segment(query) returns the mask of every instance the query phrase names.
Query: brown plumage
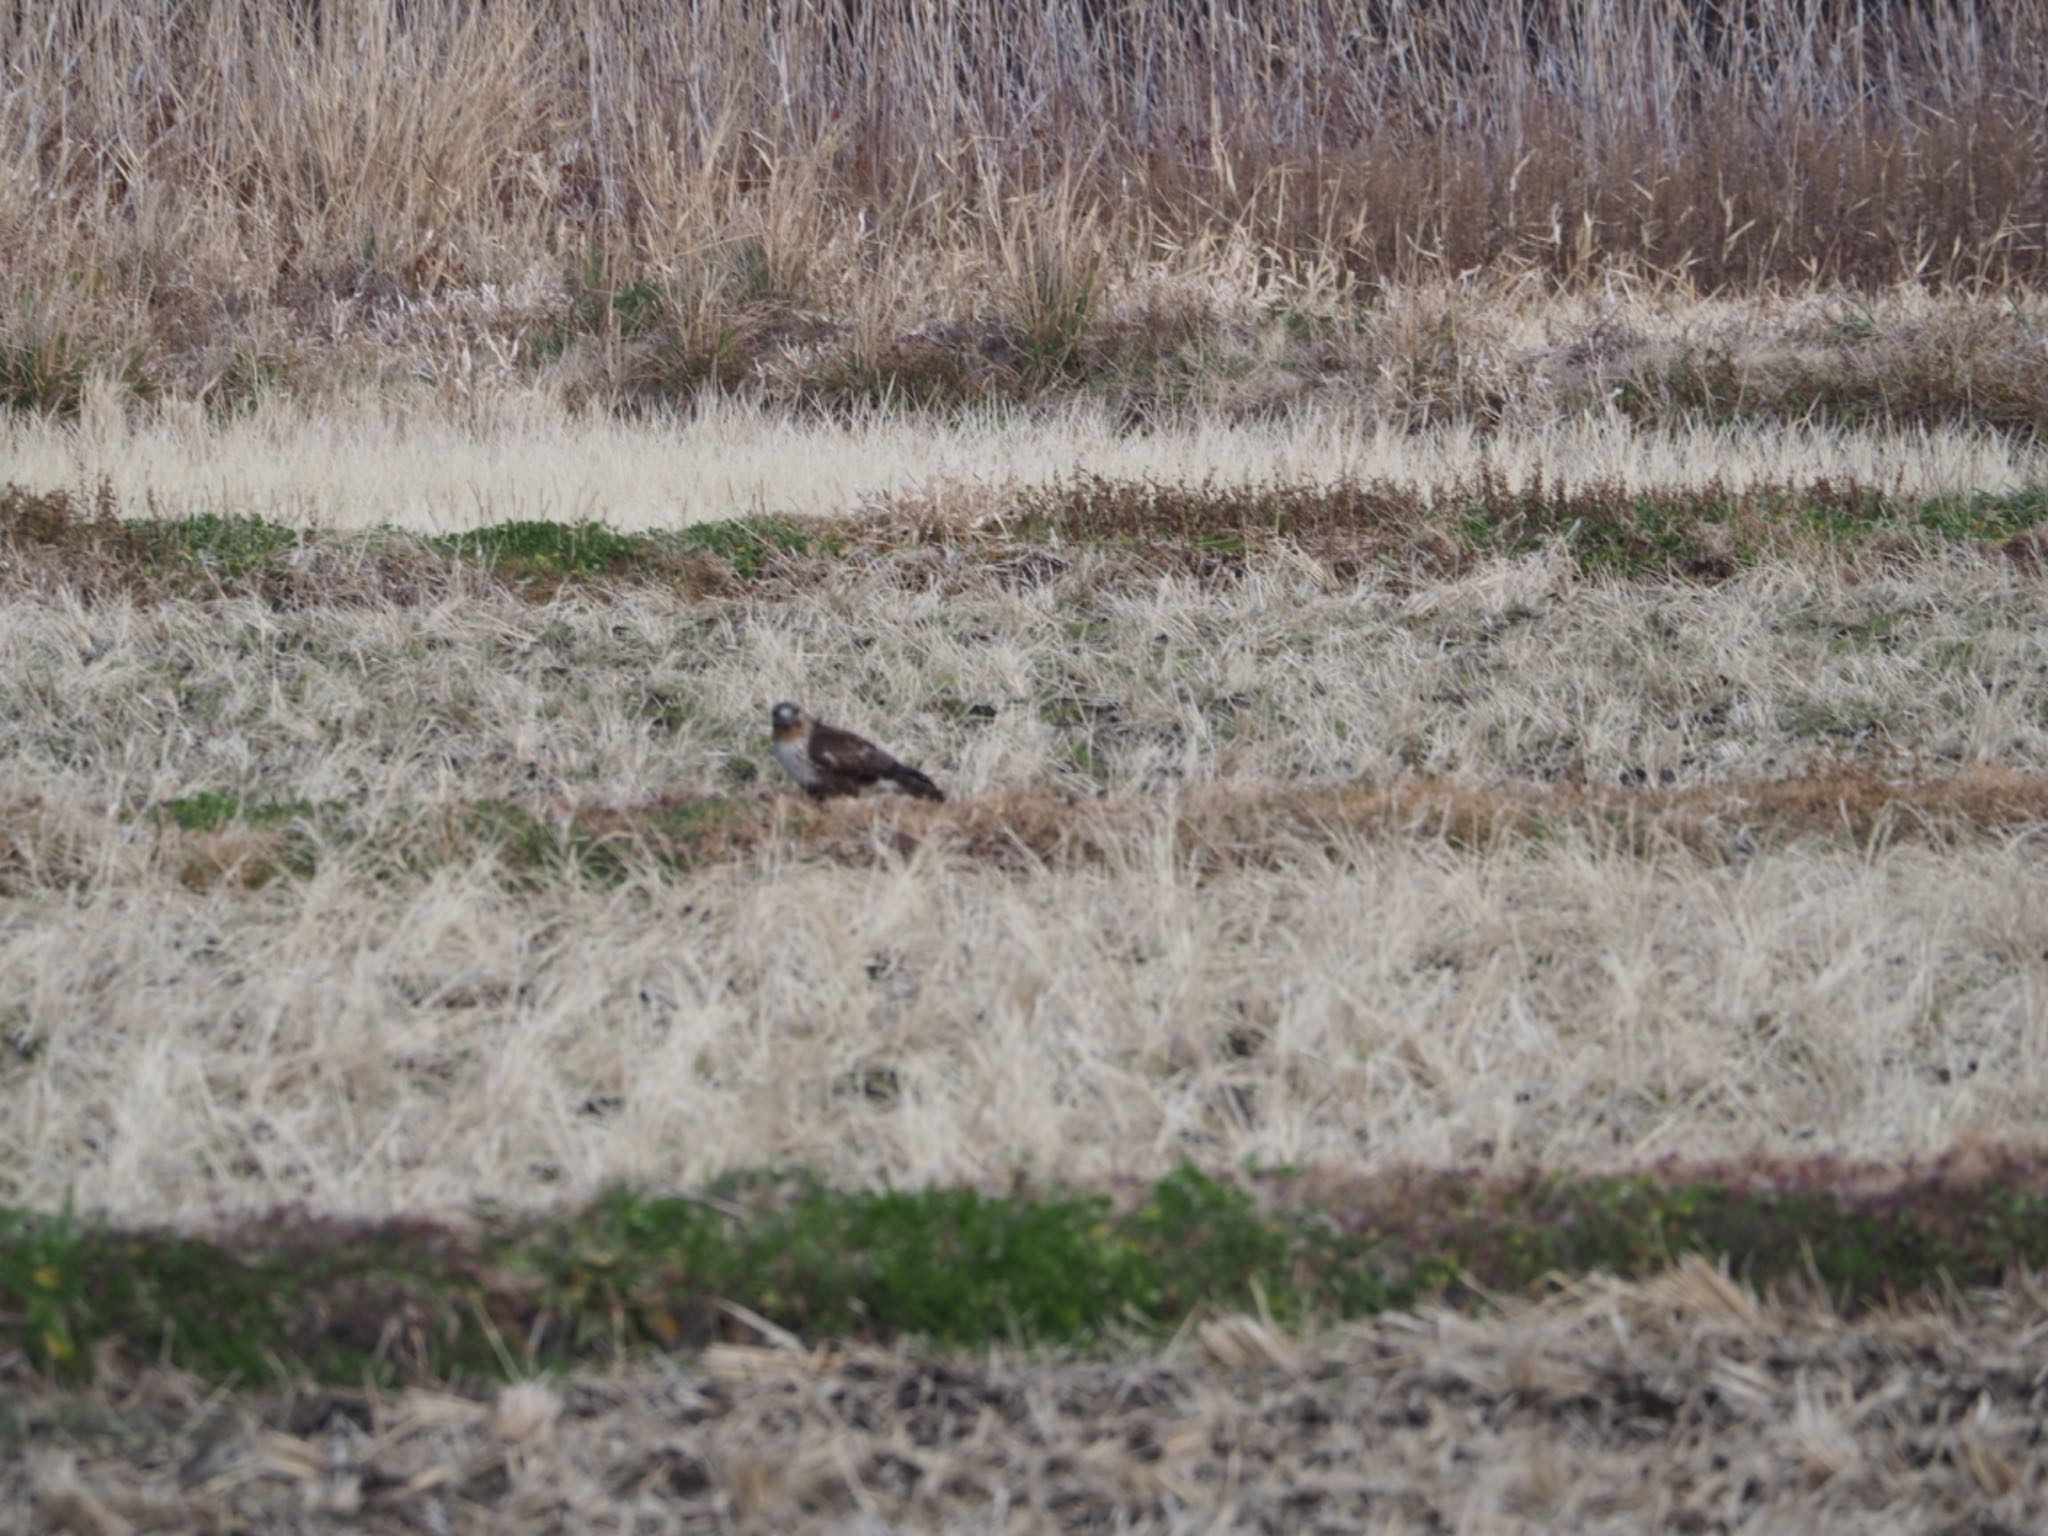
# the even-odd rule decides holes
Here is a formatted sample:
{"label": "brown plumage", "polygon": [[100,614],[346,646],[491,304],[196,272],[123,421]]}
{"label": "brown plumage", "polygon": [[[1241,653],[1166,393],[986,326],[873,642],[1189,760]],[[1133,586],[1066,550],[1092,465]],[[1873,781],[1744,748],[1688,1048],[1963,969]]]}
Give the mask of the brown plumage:
{"label": "brown plumage", "polygon": [[939,801],[946,797],[932,780],[856,734],[819,723],[794,702],[777,703],[772,710],[773,753],[780,764],[813,800],[858,793],[877,782],[888,781],[908,794]]}

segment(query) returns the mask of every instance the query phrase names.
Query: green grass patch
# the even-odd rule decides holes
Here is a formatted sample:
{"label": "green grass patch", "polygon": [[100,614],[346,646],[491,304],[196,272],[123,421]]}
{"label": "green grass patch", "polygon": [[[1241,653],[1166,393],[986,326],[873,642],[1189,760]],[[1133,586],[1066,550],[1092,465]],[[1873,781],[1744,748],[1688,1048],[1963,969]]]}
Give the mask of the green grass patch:
{"label": "green grass patch", "polygon": [[2048,486],[1909,501],[1862,485],[1707,486],[1658,491],[1607,484],[1509,483],[1489,473],[1432,489],[1389,482],[1182,484],[1082,476],[1018,491],[996,517],[962,517],[912,505],[880,521],[749,516],[657,532],[623,533],[593,522],[514,521],[449,535],[303,533],[251,516],[122,521],[112,515],[110,492],[88,511],[63,494],[0,489],[0,580],[123,594],[130,598],[247,595],[282,604],[386,598],[409,602],[447,589],[458,569],[535,601],[572,587],[641,585],[702,594],[842,560],[883,559],[904,548],[941,547],[988,565],[992,580],[1013,579],[1020,557],[1088,544],[1146,574],[1178,569],[1202,576],[1237,571],[1287,545],[1316,557],[1341,578],[1378,568],[1447,576],[1483,558],[1562,545],[1586,571],[1625,578],[1720,580],[1763,560],[1854,557],[1860,550],[2002,545],[2022,563],[2040,564],[2036,530],[2048,525]]}
{"label": "green grass patch", "polygon": [[338,802],[317,803],[305,800],[274,802],[246,802],[235,796],[218,792],[204,791],[190,796],[159,802],[152,810],[157,818],[187,831],[209,832],[234,824],[263,827],[280,825],[342,808]]}
{"label": "green grass patch", "polygon": [[127,521],[117,524],[119,540],[129,554],[146,568],[183,564],[229,579],[241,578],[300,544],[301,537],[296,531],[253,516],[225,516],[202,514],[187,518]]}
{"label": "green grass patch", "polygon": [[[63,492],[33,493],[12,485],[0,489],[0,569],[17,581],[61,582],[86,591],[138,598],[246,595],[299,605],[325,592],[351,599],[382,595],[403,599],[444,589],[457,568],[482,573],[519,595],[543,599],[568,586],[626,583],[665,586],[695,593],[764,576],[779,558],[836,555],[846,547],[842,528],[783,517],[751,516],[656,533],[623,533],[594,522],[509,521],[451,535],[419,536],[386,529],[357,534],[302,532],[256,517],[202,514],[184,518],[123,519],[115,515],[112,491],[105,486],[89,505]],[[310,547],[319,558],[309,561],[290,558]]]}
{"label": "green grass patch", "polygon": [[[1073,804],[1050,790],[962,798],[942,809],[876,796],[859,822],[821,812],[790,792],[755,794],[759,763],[736,755],[720,776],[734,791],[616,806],[555,804],[494,798],[396,811],[371,822],[334,802],[249,802],[213,791],[159,804],[147,811],[187,884],[197,888],[309,874],[329,859],[370,880],[416,878],[448,866],[475,867],[522,891],[565,880],[605,887],[747,858],[768,842],[804,858],[862,864],[932,845],[980,863],[1026,870],[1115,858],[1142,829],[1157,828],[1156,806],[1142,796]],[[2048,820],[2048,779],[1989,766],[1902,783],[1883,765],[1851,763],[1789,779],[1747,780],[1686,789],[1655,786],[1489,788],[1414,776],[1383,786],[1350,785],[1212,796],[1173,820],[1181,853],[1207,867],[1263,867],[1288,855],[1271,841],[1276,825],[1326,836],[1441,840],[1453,848],[1481,850],[1591,838],[1612,853],[1688,849],[1710,859],[1729,857],[1728,796],[1745,803],[1745,844],[1844,840],[1866,850],[1907,841],[2006,836]],[[1116,714],[1112,703],[1062,695],[1041,706],[1039,718],[1067,735],[1061,759],[1079,773],[1104,771],[1092,729]],[[1816,708],[1786,726],[1797,736],[1854,738],[1871,728],[1863,715]],[[1885,620],[1845,633],[1843,646],[1883,647]],[[1233,729],[1230,699],[1213,701],[1222,729]],[[983,706],[968,706],[953,718],[978,722]]]}
{"label": "green grass patch", "polygon": [[623,809],[588,807],[555,814],[513,800],[487,799],[420,810],[398,821],[369,826],[344,816],[348,806],[336,801],[251,801],[224,792],[205,791],[151,805],[143,817],[179,840],[171,848],[181,880],[196,889],[227,883],[253,888],[283,877],[308,877],[328,858],[339,858],[373,878],[417,877],[450,864],[486,861],[510,889],[529,889],[564,875],[602,887],[638,875],[655,877],[741,852],[764,834],[775,808],[758,800],[719,796],[662,800]]}
{"label": "green grass patch", "polygon": [[2048,485],[2027,487],[2004,493],[1980,493],[1921,501],[1910,510],[1910,521],[1918,528],[1943,539],[2008,539],[2048,522]]}
{"label": "green grass patch", "polygon": [[659,872],[688,867],[722,853],[760,827],[765,809],[757,803],[720,797],[661,801],[625,811],[589,809],[568,816],[546,817],[516,802],[501,800],[477,801],[457,809],[444,835],[416,840],[412,857],[429,861],[470,856],[480,849],[492,849],[513,886],[529,885],[568,870],[601,885],[616,884],[637,870]]}
{"label": "green grass patch", "polygon": [[348,807],[338,801],[251,801],[223,792],[205,791],[156,803],[145,814],[171,837],[170,851],[179,879],[191,889],[206,889],[225,884],[253,890],[281,877],[309,877],[319,864],[323,848],[346,839],[342,814]]}
{"label": "green grass patch", "polygon": [[63,332],[50,332],[36,336],[0,339],[0,409],[67,419],[75,417],[82,405],[92,362],[89,352]]}
{"label": "green grass patch", "polygon": [[82,408],[89,385],[96,375],[106,378],[134,400],[149,400],[159,392],[141,347],[108,347],[54,323],[29,307],[0,313],[0,410],[71,420]]}
{"label": "green grass patch", "polygon": [[776,557],[784,555],[832,557],[844,552],[846,538],[831,525],[767,515],[691,525],[670,536],[680,548],[718,559],[744,579],[760,576]]}
{"label": "green grass patch", "polygon": [[512,521],[424,541],[428,548],[454,559],[480,563],[513,580],[609,577],[652,561],[659,547],[650,537],[615,532],[596,522],[565,524],[543,521]]}
{"label": "green grass patch", "polygon": [[2048,487],[1917,501],[1899,499],[1866,487],[1819,482],[1805,487],[1707,487],[1685,494],[1655,494],[1612,487],[1548,488],[1540,481],[1516,490],[1483,481],[1461,504],[1455,523],[1460,537],[1472,547],[1519,554],[1561,540],[1585,570],[1610,575],[1674,574],[1714,580],[1756,563],[1823,547],[1852,555],[1858,546],[1880,536],[1936,542],[1999,542],[2048,520]]}
{"label": "green grass patch", "polygon": [[1372,562],[1454,570],[1483,555],[1525,553],[1560,542],[1589,573],[1721,580],[1744,566],[1826,547],[1841,552],[1883,534],[1935,541],[1999,541],[2048,521],[2048,488],[1913,502],[1860,485],[1754,486],[1641,490],[1614,483],[1568,485],[1536,479],[1519,486],[1489,472],[1471,481],[1427,489],[1389,482],[1176,485],[1081,476],[1019,493],[1012,533],[1023,540],[1093,543],[1203,567],[1238,564],[1284,540],[1348,571]]}
{"label": "green grass patch", "polygon": [[1820,1282],[1836,1305],[1853,1309],[2002,1280],[2013,1267],[2048,1264],[2048,1176],[2039,1155],[2010,1153],[1957,1172],[1943,1166],[1885,1174],[1827,1162],[1628,1177],[1405,1175],[1311,1188],[1286,1175],[1230,1181],[1185,1168],[1132,1198],[1059,1188],[994,1195],[971,1190],[841,1191],[796,1174],[730,1177],[705,1198],[616,1190],[559,1218],[485,1216],[460,1227],[413,1221],[358,1224],[284,1213],[204,1238],[0,1208],[0,1338],[43,1373],[77,1377],[105,1349],[171,1362],[211,1379],[446,1379],[609,1361],[625,1354],[702,1346],[730,1327],[719,1302],[732,1301],[808,1338],[922,1338],[954,1345],[1095,1346],[1120,1333],[1162,1337],[1201,1314],[1263,1306],[1282,1324],[1304,1325],[1438,1300],[1475,1307],[1490,1295],[1538,1292],[1560,1275],[1651,1275],[1690,1253],[1721,1259],[1755,1284]]}
{"label": "green grass patch", "polygon": [[515,521],[420,541],[427,549],[446,558],[480,564],[502,579],[519,584],[633,581],[659,583],[686,580],[711,561],[739,579],[758,579],[780,555],[834,555],[842,544],[829,527],[789,518],[754,516],[691,525],[657,533],[621,533],[594,522],[563,524],[544,521]]}

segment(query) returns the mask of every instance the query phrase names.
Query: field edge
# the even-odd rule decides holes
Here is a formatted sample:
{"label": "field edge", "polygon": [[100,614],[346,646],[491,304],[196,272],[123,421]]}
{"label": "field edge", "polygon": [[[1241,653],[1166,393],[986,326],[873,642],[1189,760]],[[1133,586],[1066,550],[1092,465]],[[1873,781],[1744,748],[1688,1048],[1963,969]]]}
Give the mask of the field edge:
{"label": "field edge", "polygon": [[578,1209],[543,1216],[481,1209],[463,1223],[407,1217],[361,1221],[290,1210],[248,1216],[203,1233],[110,1225],[92,1218],[0,1208],[0,1330],[31,1379],[86,1379],[116,1358],[164,1363],[213,1381],[476,1381],[608,1363],[758,1335],[883,1342],[909,1337],[955,1347],[1097,1347],[1114,1338],[1161,1338],[1216,1314],[1251,1313],[1290,1330],[1434,1304],[1481,1309],[1598,1274],[1641,1280],[1707,1258],[1755,1288],[1815,1291],[1846,1315],[1933,1299],[2048,1265],[2048,1148],[1965,1148],[1927,1164],[1887,1167],[1822,1158],[1690,1166],[1673,1162],[1612,1174],[1293,1170],[1218,1176],[1185,1166],[1154,1183],[1105,1188],[842,1190],[793,1171],[730,1174],[701,1194],[667,1194],[617,1187]]}

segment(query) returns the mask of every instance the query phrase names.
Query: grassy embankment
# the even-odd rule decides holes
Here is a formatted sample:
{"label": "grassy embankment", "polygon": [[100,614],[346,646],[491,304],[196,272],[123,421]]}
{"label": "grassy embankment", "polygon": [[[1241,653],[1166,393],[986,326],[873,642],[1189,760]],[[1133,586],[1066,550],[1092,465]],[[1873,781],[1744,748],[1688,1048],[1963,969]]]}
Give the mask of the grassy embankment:
{"label": "grassy embankment", "polygon": [[1255,1310],[1290,1328],[1438,1301],[1530,1294],[1589,1272],[1640,1278],[1695,1254],[1724,1257],[1749,1284],[1815,1287],[1846,1312],[1934,1298],[2048,1261],[2048,1189],[2032,1159],[1981,1155],[1901,1175],[1820,1163],[1604,1179],[1531,1176],[1507,1183],[1442,1172],[1309,1186],[1299,1201],[1284,1174],[1239,1185],[1185,1170],[1118,1202],[1105,1195],[1061,1191],[846,1193],[779,1176],[732,1180],[698,1197],[616,1194],[554,1221],[504,1218],[461,1229],[419,1219],[376,1224],[275,1216],[210,1238],[106,1229],[94,1223],[0,1211],[0,1297],[34,1366],[61,1375],[85,1374],[110,1351],[224,1381],[450,1381],[607,1363],[637,1351],[689,1348],[771,1327],[810,1337],[919,1338],[943,1344],[1095,1345],[1114,1337],[1163,1337],[1197,1316]]}

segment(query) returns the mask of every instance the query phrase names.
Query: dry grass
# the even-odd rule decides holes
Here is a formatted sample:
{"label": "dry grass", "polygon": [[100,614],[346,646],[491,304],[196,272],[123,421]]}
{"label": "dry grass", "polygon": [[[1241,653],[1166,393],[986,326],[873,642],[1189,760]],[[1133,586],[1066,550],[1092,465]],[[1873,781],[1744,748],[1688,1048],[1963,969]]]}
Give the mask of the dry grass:
{"label": "dry grass", "polygon": [[[1560,559],[1523,559],[1424,589],[1333,584],[1313,571],[1262,565],[1229,583],[1096,587],[1086,558],[1038,586],[951,595],[859,569],[801,593],[683,601],[647,591],[534,605],[486,595],[402,608],[6,603],[9,806],[0,1179],[11,1199],[164,1214],[301,1197],[335,1208],[443,1210],[485,1193],[523,1204],[628,1174],[667,1184],[733,1166],[806,1162],[847,1181],[1155,1172],[1181,1158],[1607,1164],[1668,1152],[1936,1153],[1964,1133],[2023,1134],[2039,1101],[2047,904],[2024,774],[2048,773],[2039,581],[2000,562],[1936,559],[1855,580],[1772,567],[1711,587],[1587,581]],[[963,828],[1017,814],[1094,829],[1089,863],[934,838],[904,855],[864,806],[835,812],[821,835],[781,786],[758,785],[762,701],[788,693],[886,741],[962,796]],[[763,834],[729,861],[666,872],[633,846],[610,884],[543,862],[509,884],[488,835],[393,875],[433,819],[481,799],[505,799],[549,825],[714,792],[762,795]],[[1569,813],[1540,837],[1447,846],[1295,813],[1418,768],[1473,804],[1598,808],[1614,786],[1669,784],[1670,814],[1725,818],[1713,840],[1636,839]],[[1848,757],[1888,770],[1971,771],[1941,795],[1984,795],[1955,830],[1912,843],[1818,831],[1835,813],[1768,784]],[[261,803],[311,801],[312,874],[245,890],[234,869],[275,852],[259,824],[209,834],[213,872],[191,878],[192,837],[147,820],[150,805],[204,790]],[[1852,830],[1912,817],[1913,790],[1888,814],[1852,796]],[[873,847],[853,863],[812,858],[818,835]],[[1059,812],[1048,789],[1124,800]]]}
{"label": "dry grass", "polygon": [[1150,1175],[1180,1160],[1611,1167],[1670,1152],[1831,1151],[1881,1158],[1934,1154],[1966,1134],[2025,1136],[2043,1092],[2048,897],[2029,829],[2005,842],[1860,850],[1792,845],[1734,860],[1618,854],[1569,833],[1549,847],[1460,853],[1427,843],[1274,837],[1269,868],[1219,878],[1180,860],[1171,833],[1136,834],[1100,864],[1017,875],[936,851],[867,868],[804,862],[772,844],[745,862],[596,889],[570,873],[508,889],[485,856],[397,885],[333,864],[304,881],[192,891],[171,875],[15,897],[0,959],[7,997],[0,1176],[11,1200],[159,1218],[302,1199],[332,1210],[447,1210],[484,1196],[526,1205],[624,1177],[686,1185],[725,1168],[802,1163],[845,1182]]}
{"label": "dry grass", "polygon": [[568,15],[533,0],[471,8],[341,0],[301,13],[227,0],[191,5],[80,3],[2,13],[0,259],[14,276],[20,371],[62,376],[78,335],[205,355],[212,392],[233,398],[345,295],[403,302],[566,279],[591,296],[581,323],[621,346],[653,310],[674,326],[674,370],[716,373],[734,340],[801,347],[819,310],[864,329],[867,366],[888,364],[887,312],[908,302],[929,323],[989,320],[1013,373],[1071,373],[1108,283],[1144,267],[1337,291],[1489,268],[1582,283],[1622,266],[1713,289],[1763,284],[2012,281],[2043,272],[2043,30],[2034,0],[1902,11],[1755,5],[1737,22],[1653,0],[1626,0],[1585,21],[1546,11],[1514,24],[1478,1],[1416,9],[1330,0],[1303,6],[878,5],[674,6],[605,0]]}
{"label": "dry grass", "polygon": [[856,563],[802,586],[695,600],[643,589],[534,604],[484,590],[433,602],[274,609],[256,602],[76,605],[59,594],[0,603],[0,639],[22,663],[0,679],[10,796],[135,815],[150,803],[213,790],[255,802],[344,800],[366,834],[383,834],[416,807],[489,799],[627,806],[746,789],[763,770],[764,704],[786,696],[879,739],[963,796],[1010,788],[1134,794],[1213,782],[1287,789],[1417,773],[1472,782],[1705,785],[1815,773],[1850,757],[1932,775],[1977,762],[2048,773],[2042,583],[2001,557],[1933,556],[1888,572],[1762,567],[1713,586],[1591,580],[1555,554],[1488,563],[1453,583],[1339,582],[1312,566],[1264,563],[1225,581],[1132,580],[1108,558],[1083,552],[1034,581],[959,589]]}
{"label": "dry grass", "polygon": [[[677,413],[626,416],[567,407],[578,392],[612,391],[601,365],[569,356],[539,373],[491,353],[487,337],[540,324],[541,312],[455,302],[395,320],[374,318],[358,300],[339,303],[314,377],[264,392],[246,410],[223,413],[177,397],[139,408],[122,388],[86,381],[76,416],[0,415],[0,460],[24,487],[92,492],[104,481],[123,514],[256,514],[297,525],[442,531],[513,519],[601,520],[628,530],[758,513],[842,514],[859,503],[962,483],[999,491],[1087,470],[1110,477],[1189,482],[1472,481],[1484,467],[1517,486],[1539,475],[1551,484],[1857,483],[1908,496],[2009,488],[2048,479],[2048,456],[2029,434],[2048,422],[2048,313],[2035,298],[1891,293],[1857,301],[1824,291],[1758,302],[1689,300],[1637,290],[1559,297],[1483,284],[1396,291],[1291,342],[1288,301],[1269,297],[1187,359],[1183,401],[1137,430],[1118,390],[1097,390],[1028,411],[996,405],[942,415],[866,409],[826,416],[737,399],[701,399]],[[802,393],[801,380],[762,376],[760,400]],[[415,383],[347,382],[400,373]]]}
{"label": "dry grass", "polygon": [[[937,808],[896,803],[851,818],[835,809],[793,814],[755,802],[681,801],[641,808],[584,810],[569,817],[558,857],[583,856],[599,879],[640,857],[686,864],[736,858],[783,838],[852,862],[911,855],[928,843],[1027,872],[1058,864],[1116,859],[1140,833],[1170,830],[1180,857],[1202,872],[1289,864],[1299,839],[1337,844],[1403,836],[1489,849],[1574,834],[1616,854],[1681,848],[1741,858],[1765,844],[1838,839],[1865,845],[2031,831],[2048,822],[2048,779],[1986,767],[1925,781],[1857,767],[1786,780],[1720,781],[1686,790],[1586,788],[1578,784],[1487,786],[1415,778],[1333,789],[1196,789],[1183,796],[1077,800],[1038,792],[996,792]],[[282,835],[267,856],[246,831],[198,837],[185,873],[188,883],[211,869],[267,880],[291,854]]]}
{"label": "dry grass", "polygon": [[[121,865],[131,877],[148,879],[168,869],[195,892],[221,884],[251,889],[343,859],[362,873],[409,874],[498,853],[505,881],[527,885],[541,871],[570,866],[597,883],[749,858],[764,852],[866,865],[907,858],[927,848],[1028,875],[1056,866],[1119,861],[1141,836],[1171,838],[1177,857],[1202,874],[1291,867],[1302,843],[1340,848],[1387,839],[1442,841],[1454,848],[1494,850],[1580,837],[1609,856],[1687,850],[1723,861],[1743,859],[1768,844],[1887,846],[1908,840],[1946,846],[1985,835],[2029,834],[2048,820],[2048,779],[1987,767],[1925,780],[1857,766],[1785,780],[1729,781],[1683,790],[1473,784],[1407,777],[1383,787],[1202,789],[1171,797],[1083,799],[1037,791],[991,792],[944,807],[887,801],[864,809],[794,807],[771,796],[670,798],[639,806],[525,806],[506,801],[460,802],[415,815],[402,837],[387,826],[369,837],[338,803],[252,802],[208,792],[155,807],[153,833]],[[0,844],[0,891],[105,878],[112,868],[94,827],[30,799],[11,806]]]}
{"label": "dry grass", "polygon": [[1249,1316],[1216,1317],[1161,1357],[1084,1363],[724,1346],[687,1366],[511,1385],[494,1394],[303,1392],[220,1401],[161,1371],[111,1382],[93,1395],[35,1392],[18,1399],[0,1429],[27,1442],[0,1477],[7,1529],[74,1532],[294,1524],[313,1531],[629,1531],[697,1521],[733,1530],[1245,1530],[1454,1528],[1481,1532],[1715,1530],[1906,1532],[2027,1529],[2048,1506],[2032,1438],[2043,1406],[2030,1341],[2044,1318],[2031,1284],[1957,1297],[1944,1309],[1847,1321],[1805,1301],[1765,1299],[1696,1263],[1649,1284],[1592,1283],[1489,1320],[1435,1312],[1289,1341]]}

